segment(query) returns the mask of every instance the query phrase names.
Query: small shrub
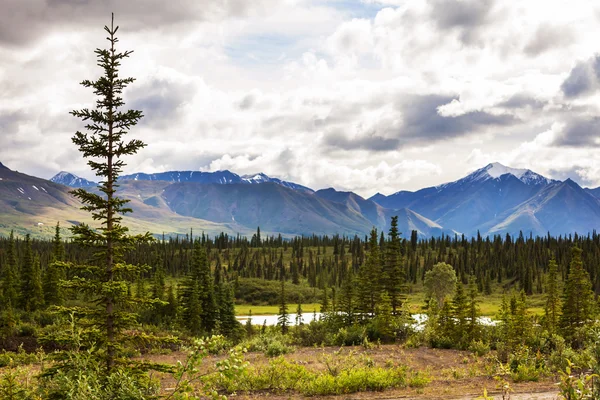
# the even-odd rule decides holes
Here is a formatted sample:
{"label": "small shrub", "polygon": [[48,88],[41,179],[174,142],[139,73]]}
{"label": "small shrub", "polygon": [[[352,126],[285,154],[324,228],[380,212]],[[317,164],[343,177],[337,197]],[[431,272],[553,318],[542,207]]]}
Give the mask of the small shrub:
{"label": "small shrub", "polygon": [[34,324],[30,323],[21,323],[17,328],[17,336],[22,337],[32,337],[36,336],[36,327]]}
{"label": "small shrub", "polygon": [[431,377],[426,373],[419,371],[415,371],[417,372],[412,373],[409,378],[408,381],[408,386],[412,388],[423,388],[428,385],[431,381]]}
{"label": "small shrub", "polygon": [[482,356],[488,354],[490,350],[490,348],[489,344],[485,343],[481,340],[476,340],[478,341],[472,341],[469,346],[468,350],[474,353],[478,356]]}

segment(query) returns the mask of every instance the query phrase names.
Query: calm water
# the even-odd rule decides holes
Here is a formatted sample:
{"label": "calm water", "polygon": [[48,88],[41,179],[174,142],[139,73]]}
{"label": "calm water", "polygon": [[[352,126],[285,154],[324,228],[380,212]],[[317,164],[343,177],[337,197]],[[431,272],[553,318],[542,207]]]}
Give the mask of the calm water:
{"label": "calm water", "polygon": [[[278,319],[278,315],[252,315],[252,325],[262,325],[273,326],[277,325]],[[427,319],[427,315],[423,314],[414,314],[412,316],[415,321],[414,325],[416,330],[420,330],[424,328],[424,325]],[[302,313],[302,323],[310,323],[316,315],[317,320],[321,317],[321,313]],[[498,322],[488,317],[479,317],[478,322],[482,325],[492,326]],[[296,314],[291,313],[289,316],[289,321],[290,325],[296,325]],[[249,317],[248,315],[235,317],[243,324],[245,324]]]}

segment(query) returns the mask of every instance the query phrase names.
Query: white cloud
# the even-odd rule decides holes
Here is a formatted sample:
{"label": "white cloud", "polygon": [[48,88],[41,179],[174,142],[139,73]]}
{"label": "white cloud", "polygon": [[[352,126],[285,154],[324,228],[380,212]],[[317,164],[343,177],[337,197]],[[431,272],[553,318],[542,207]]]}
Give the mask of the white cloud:
{"label": "white cloud", "polygon": [[[487,2],[488,9],[467,7],[473,0],[460,0],[460,6],[441,16],[450,4],[447,0],[365,0],[361,3],[296,1],[208,2],[205,10],[185,1],[176,13],[153,1],[137,22],[128,5],[116,11],[122,48],[135,50],[123,63],[121,75],[138,78],[124,94],[128,105],[139,105],[148,116],[132,132],[150,145],[129,161],[127,172],[178,169],[230,169],[239,173],[263,172],[317,188],[332,186],[369,196],[377,191],[391,193],[401,189],[416,189],[460,178],[464,174],[494,160],[551,174],[572,173],[587,182],[594,182],[599,152],[582,130],[592,124],[600,106],[600,94],[587,91],[585,96],[565,96],[561,88],[578,65],[583,65],[588,78],[594,74],[591,62],[597,51],[596,37],[600,30],[591,0],[577,0],[566,6],[561,1]],[[12,35],[0,38],[0,89],[11,101],[0,106],[0,161],[13,168],[46,177],[64,168],[93,179],[69,138],[82,124],[68,114],[69,110],[92,105],[92,93],[77,82],[99,76],[92,49],[105,45],[102,30],[108,15],[98,6],[68,8],[67,2],[56,0],[68,17],[51,11],[45,21],[37,8],[17,13],[30,21],[30,31],[21,38]],[[22,155],[23,148],[38,156],[34,162]],[[13,0],[10,7],[23,7]]]}

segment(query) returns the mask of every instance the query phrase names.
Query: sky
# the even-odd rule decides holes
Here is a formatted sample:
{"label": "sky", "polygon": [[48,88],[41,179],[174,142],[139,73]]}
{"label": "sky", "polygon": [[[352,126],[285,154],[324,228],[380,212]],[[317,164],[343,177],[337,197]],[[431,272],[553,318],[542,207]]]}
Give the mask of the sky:
{"label": "sky", "polygon": [[109,46],[103,29],[115,12],[119,50],[134,50],[122,63],[120,75],[137,79],[124,91],[125,108],[142,110],[145,116],[129,135],[147,142],[147,147],[126,160],[125,173],[179,170],[215,171],[227,169],[239,174],[264,173],[317,189],[331,187],[368,197],[377,192],[388,194],[401,190],[414,190],[455,180],[494,161],[516,168],[527,168],[553,179],[571,178],[583,186],[600,187],[600,44],[600,3],[593,0],[530,0],[517,2],[504,0],[89,0],[0,0],[0,161],[11,169],[48,179],[63,169],[92,180],[94,176],[70,138],[77,130],[84,131],[84,123],[69,114],[71,110],[94,106],[96,96],[78,83],[102,76],[93,50]]}

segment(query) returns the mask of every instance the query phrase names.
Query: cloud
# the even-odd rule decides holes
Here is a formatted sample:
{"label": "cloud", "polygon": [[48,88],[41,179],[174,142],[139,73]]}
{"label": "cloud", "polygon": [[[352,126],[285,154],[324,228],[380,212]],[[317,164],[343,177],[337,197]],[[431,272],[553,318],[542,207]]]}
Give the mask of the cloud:
{"label": "cloud", "polygon": [[270,7],[277,7],[277,0],[258,0],[250,2],[243,0],[210,0],[206,1],[180,0],[176,5],[160,0],[28,0],[26,7],[21,0],[3,0],[2,9],[0,16],[0,44],[15,46],[22,45],[38,39],[51,32],[71,26],[75,29],[83,29],[89,26],[100,27],[110,24],[111,11],[115,13],[115,22],[129,31],[141,31],[186,23],[222,20],[228,18],[249,16],[266,13]]}
{"label": "cloud", "polygon": [[128,93],[128,97],[132,99],[130,104],[128,105],[131,109],[142,110],[144,116],[140,124],[149,125],[155,128],[167,128],[173,121],[184,105],[191,101],[195,93],[195,87],[192,82],[179,82],[160,77],[154,77],[141,85],[134,86]]}
{"label": "cloud", "polygon": [[[119,75],[137,78],[124,94],[127,108],[143,109],[145,116],[130,136],[144,140],[149,146],[127,160],[126,172],[227,168],[239,173],[263,172],[316,188],[332,186],[364,195],[430,186],[460,178],[465,173],[497,160],[516,167],[534,167],[546,171],[554,161],[566,172],[569,161],[599,158],[594,140],[598,82],[596,38],[600,28],[587,0],[576,0],[568,7],[558,0],[524,2],[518,6],[490,0],[369,0],[359,1],[263,0],[238,0],[178,1],[176,6],[159,0],[34,0],[28,1],[4,0],[0,17],[0,90],[8,101],[0,117],[0,159],[22,171],[50,177],[59,170],[69,170],[90,179],[85,161],[69,141],[75,130],[84,128],[82,122],[68,115],[69,110],[93,106],[94,96],[77,82],[99,76],[93,49],[107,45],[102,29],[114,10],[122,48],[136,50],[123,64]],[[578,166],[591,178],[595,166],[577,161]],[[481,156],[466,163],[473,148],[480,150]],[[37,157],[23,157],[23,150]]]}
{"label": "cloud", "polygon": [[549,50],[554,48],[558,48],[572,42],[574,38],[571,30],[569,27],[559,26],[555,26],[548,24],[541,24],[524,48],[524,52],[528,55],[532,56],[536,56]]}
{"label": "cloud", "polygon": [[2,138],[6,138],[10,135],[16,135],[19,129],[19,125],[23,122],[28,118],[27,114],[21,110],[0,110],[0,132],[2,132]]}
{"label": "cloud", "polygon": [[572,98],[588,94],[597,90],[600,86],[600,55],[597,55],[587,60],[579,62],[573,68],[568,76],[561,85],[561,89],[564,95],[568,98]]}
{"label": "cloud", "polygon": [[544,107],[545,102],[533,96],[526,93],[518,93],[513,95],[508,99],[497,104],[498,107],[509,109],[522,109],[528,107],[535,109],[539,109]]}
{"label": "cloud", "polygon": [[494,0],[436,0],[431,2],[431,15],[437,26],[443,30],[459,30],[460,34],[459,36],[461,41],[466,44],[473,44],[476,40],[480,32],[479,28],[488,22],[488,18],[494,6]]}
{"label": "cloud", "polygon": [[596,147],[600,146],[600,117],[583,117],[577,118],[575,117],[565,124],[561,132],[555,138],[553,145],[558,146],[587,147],[591,146]]}

